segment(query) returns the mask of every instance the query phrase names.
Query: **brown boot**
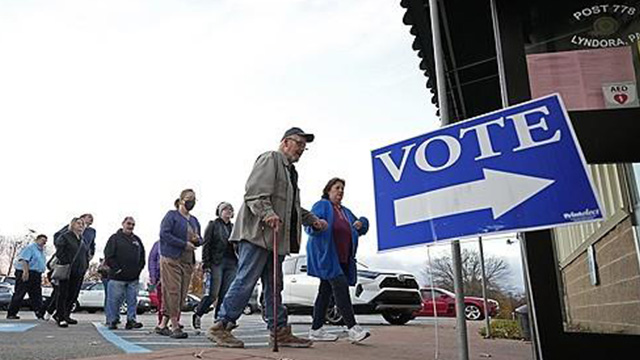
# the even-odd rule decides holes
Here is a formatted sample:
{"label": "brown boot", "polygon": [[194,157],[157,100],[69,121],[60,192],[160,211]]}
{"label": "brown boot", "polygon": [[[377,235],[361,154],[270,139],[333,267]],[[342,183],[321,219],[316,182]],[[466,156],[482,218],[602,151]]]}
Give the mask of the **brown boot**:
{"label": "brown boot", "polygon": [[[297,337],[293,335],[291,329],[291,325],[277,329],[277,335],[278,345],[282,347],[301,348],[307,348],[311,347],[313,343],[311,340]],[[274,340],[273,336],[273,332],[270,332],[270,345],[272,345]]]}
{"label": "brown boot", "polygon": [[244,348],[244,343],[240,340],[235,337],[228,328],[229,326],[225,327],[221,321],[216,321],[213,325],[208,331],[207,336],[208,339],[216,343],[219,347],[236,348]]}

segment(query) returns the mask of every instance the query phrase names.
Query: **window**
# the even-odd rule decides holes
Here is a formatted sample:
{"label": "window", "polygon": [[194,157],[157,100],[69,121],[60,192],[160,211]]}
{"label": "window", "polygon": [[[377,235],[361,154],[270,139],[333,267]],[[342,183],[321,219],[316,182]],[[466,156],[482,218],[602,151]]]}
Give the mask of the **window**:
{"label": "window", "polygon": [[283,262],[283,274],[286,275],[291,275],[295,273],[295,272],[296,259],[295,258],[291,259],[288,259]]}
{"label": "window", "polygon": [[306,273],[307,271],[307,258],[305,257],[299,257],[297,263],[297,273]]}
{"label": "window", "polygon": [[568,110],[588,110],[634,108],[640,108],[638,97],[637,85],[640,73],[640,5],[634,1],[605,0],[595,3],[591,1],[551,2],[538,2],[531,5],[526,28],[526,43],[525,50],[532,98],[558,92],[562,97]]}

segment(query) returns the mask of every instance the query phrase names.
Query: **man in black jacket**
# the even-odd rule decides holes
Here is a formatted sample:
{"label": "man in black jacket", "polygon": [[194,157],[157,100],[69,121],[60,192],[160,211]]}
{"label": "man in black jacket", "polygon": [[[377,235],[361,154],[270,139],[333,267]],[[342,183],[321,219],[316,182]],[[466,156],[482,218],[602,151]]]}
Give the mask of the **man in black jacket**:
{"label": "man in black jacket", "polygon": [[122,228],[110,237],[104,250],[105,262],[109,268],[108,275],[108,283],[106,316],[109,329],[116,329],[119,321],[119,309],[125,299],[127,304],[127,316],[126,329],[141,328],[143,324],[136,321],[137,296],[138,292],[139,276],[145,265],[145,251],[141,239],[133,233],[135,220],[129,216],[123,220]]}

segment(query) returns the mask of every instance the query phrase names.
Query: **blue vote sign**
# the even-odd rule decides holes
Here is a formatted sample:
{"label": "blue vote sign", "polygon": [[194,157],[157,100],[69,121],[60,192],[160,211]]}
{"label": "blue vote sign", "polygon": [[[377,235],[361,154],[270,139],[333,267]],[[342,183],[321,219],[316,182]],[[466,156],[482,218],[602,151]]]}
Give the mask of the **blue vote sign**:
{"label": "blue vote sign", "polygon": [[559,96],[555,94],[510,107],[442,128],[432,132],[372,151],[378,242],[379,251],[450,239],[493,233],[533,230],[602,219],[604,215],[586,168],[586,164],[564,106]]}

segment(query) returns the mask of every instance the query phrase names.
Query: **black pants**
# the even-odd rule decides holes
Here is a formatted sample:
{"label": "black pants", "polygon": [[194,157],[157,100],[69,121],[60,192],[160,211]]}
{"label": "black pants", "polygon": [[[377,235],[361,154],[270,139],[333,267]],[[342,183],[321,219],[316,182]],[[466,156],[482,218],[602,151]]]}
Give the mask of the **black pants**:
{"label": "black pants", "polygon": [[56,314],[56,318],[60,320],[65,320],[69,318],[72,305],[76,302],[82,282],[83,278],[73,273],[68,280],[61,280],[58,286],[57,293]]}
{"label": "black pants", "polygon": [[22,280],[23,272],[22,270],[16,270],[15,273],[16,282],[14,291],[8,311],[7,316],[14,316],[18,313],[25,295],[28,293],[31,309],[38,315],[40,314],[42,307],[41,273],[34,271],[29,271],[29,278],[26,282]]}
{"label": "black pants", "polygon": [[52,314],[56,311],[57,307],[57,297],[59,292],[58,289],[58,285],[56,285],[52,284],[53,290],[50,296],[47,301],[46,300],[42,310],[42,315],[44,316],[45,311],[50,314]]}
{"label": "black pants", "polygon": [[[343,317],[345,324],[348,328],[352,328],[356,324],[352,305],[349,291],[349,287],[347,279],[345,275],[341,275],[335,278],[327,280],[321,280],[317,296],[314,304],[312,329],[316,330],[322,327],[324,323],[327,309],[331,300],[333,294],[334,301]],[[345,270],[346,266],[343,264],[343,271]]]}

